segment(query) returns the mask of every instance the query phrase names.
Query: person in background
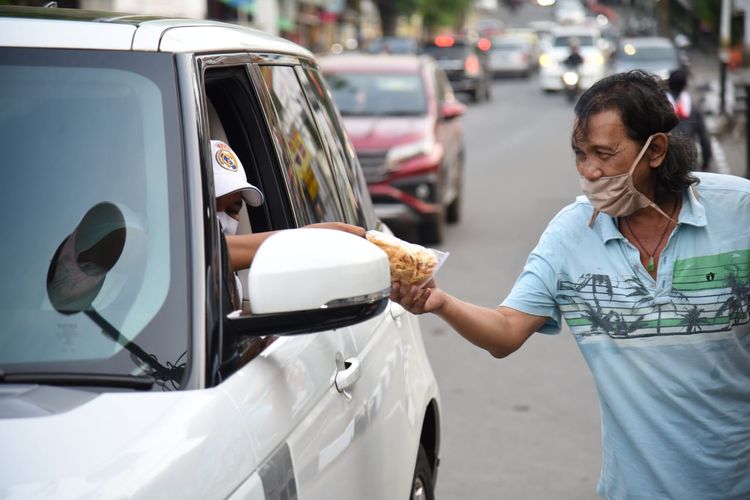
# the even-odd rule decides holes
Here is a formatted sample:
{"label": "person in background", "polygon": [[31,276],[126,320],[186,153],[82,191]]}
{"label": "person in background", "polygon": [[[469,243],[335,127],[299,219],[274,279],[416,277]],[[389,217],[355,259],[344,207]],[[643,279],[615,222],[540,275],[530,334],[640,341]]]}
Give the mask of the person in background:
{"label": "person in background", "polygon": [[709,171],[712,157],[712,149],[711,142],[702,113],[693,103],[687,88],[688,84],[688,75],[684,69],[678,69],[671,72],[667,81],[667,97],[680,121],[672,132],[678,134],[682,134],[694,141],[700,146],[700,170]]}
{"label": "person in background", "polygon": [[612,75],[593,84],[576,103],[571,142],[583,196],[560,211],[549,224],[505,300],[494,309],[463,301],[438,288],[434,280],[422,288],[393,283],[391,298],[416,315],[431,312],[441,317],[466,339],[500,359],[518,350],[534,332],[558,334],[565,319],[594,378],[602,417],[602,467],[597,492],[609,500],[649,499],[714,500],[750,499],[750,179],[695,171],[695,144],[672,132],[679,122],[659,80],[647,73],[636,71]]}
{"label": "person in background", "polygon": [[569,47],[570,53],[563,61],[564,66],[569,69],[576,70],[583,64],[584,60],[580,52],[580,44],[578,38],[572,37],[569,41]]}

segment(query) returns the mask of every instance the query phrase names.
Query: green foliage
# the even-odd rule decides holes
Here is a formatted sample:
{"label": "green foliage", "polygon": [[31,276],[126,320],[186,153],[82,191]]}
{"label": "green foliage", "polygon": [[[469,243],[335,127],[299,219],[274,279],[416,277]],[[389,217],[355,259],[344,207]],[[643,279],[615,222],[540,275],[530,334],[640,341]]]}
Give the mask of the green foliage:
{"label": "green foliage", "polygon": [[721,8],[721,0],[693,0],[694,11],[694,15],[712,28],[718,28]]}
{"label": "green foliage", "polygon": [[456,27],[464,17],[472,2],[471,0],[419,0],[420,6],[419,10],[423,17],[423,25],[428,28],[441,27]]}

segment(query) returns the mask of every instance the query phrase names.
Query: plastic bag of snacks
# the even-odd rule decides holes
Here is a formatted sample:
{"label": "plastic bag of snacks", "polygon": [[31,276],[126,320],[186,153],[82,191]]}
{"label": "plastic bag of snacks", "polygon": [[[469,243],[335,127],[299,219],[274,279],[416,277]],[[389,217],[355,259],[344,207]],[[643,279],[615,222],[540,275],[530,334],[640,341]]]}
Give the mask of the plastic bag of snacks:
{"label": "plastic bag of snacks", "polygon": [[379,231],[368,230],[365,237],[384,251],[388,255],[391,272],[391,280],[411,284],[422,286],[431,279],[449,256],[449,252],[440,251],[404,241],[394,236]]}

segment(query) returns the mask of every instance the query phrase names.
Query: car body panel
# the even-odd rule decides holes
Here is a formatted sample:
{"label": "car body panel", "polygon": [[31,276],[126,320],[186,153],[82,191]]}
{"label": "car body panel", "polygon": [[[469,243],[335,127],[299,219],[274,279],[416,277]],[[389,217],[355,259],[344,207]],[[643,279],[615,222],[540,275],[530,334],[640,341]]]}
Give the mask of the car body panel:
{"label": "car body panel", "polygon": [[70,48],[91,48],[117,50],[130,50],[134,34],[137,28],[131,25],[82,22],[61,22],[57,20],[39,19],[30,20],[22,24],[16,18],[0,18],[0,46],[9,47],[47,47]]}
{"label": "car body panel", "polygon": [[489,68],[494,76],[507,75],[516,75],[527,76],[533,69],[537,59],[534,47],[526,40],[519,35],[496,36],[492,42],[492,47],[489,54]]}

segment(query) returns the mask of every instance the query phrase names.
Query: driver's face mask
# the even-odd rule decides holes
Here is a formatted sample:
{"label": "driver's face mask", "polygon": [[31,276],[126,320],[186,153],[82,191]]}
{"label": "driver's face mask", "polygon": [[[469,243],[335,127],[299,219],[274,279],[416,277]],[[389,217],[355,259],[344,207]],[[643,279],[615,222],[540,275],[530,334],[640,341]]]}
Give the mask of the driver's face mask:
{"label": "driver's face mask", "polygon": [[670,220],[674,221],[652,201],[636,189],[633,183],[633,172],[647,150],[654,136],[650,135],[632,164],[628,172],[620,175],[602,177],[594,181],[587,180],[584,176],[580,176],[580,188],[595,208],[588,224],[590,228],[600,212],[604,213],[613,217],[625,217],[643,208],[650,206]]}
{"label": "driver's face mask", "polygon": [[237,232],[239,221],[233,218],[226,213],[222,211],[217,213],[217,218],[221,226],[223,234],[228,235],[235,235]]}

